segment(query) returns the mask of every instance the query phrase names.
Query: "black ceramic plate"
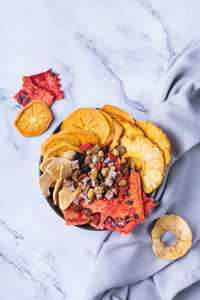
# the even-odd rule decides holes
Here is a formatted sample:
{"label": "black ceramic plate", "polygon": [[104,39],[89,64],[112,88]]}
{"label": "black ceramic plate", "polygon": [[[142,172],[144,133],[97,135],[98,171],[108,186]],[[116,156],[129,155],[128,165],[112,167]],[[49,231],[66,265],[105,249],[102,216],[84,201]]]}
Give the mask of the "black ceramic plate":
{"label": "black ceramic plate", "polygon": [[[60,217],[64,219],[64,217],[61,211],[58,206],[55,205],[53,201],[53,190],[52,188],[50,196],[46,198],[46,199],[48,203],[51,207]],[[86,224],[82,225],[74,225],[76,226],[83,229],[89,230],[100,231],[98,230],[103,231],[99,229],[97,229],[95,228],[89,224]],[[60,128],[62,123],[60,123],[55,129],[52,133],[53,134],[54,134],[60,131]],[[39,162],[39,166],[42,161],[42,156],[40,156]],[[39,168],[39,176],[43,175],[42,174],[41,170]],[[103,230],[107,230],[108,229],[103,229]]]}

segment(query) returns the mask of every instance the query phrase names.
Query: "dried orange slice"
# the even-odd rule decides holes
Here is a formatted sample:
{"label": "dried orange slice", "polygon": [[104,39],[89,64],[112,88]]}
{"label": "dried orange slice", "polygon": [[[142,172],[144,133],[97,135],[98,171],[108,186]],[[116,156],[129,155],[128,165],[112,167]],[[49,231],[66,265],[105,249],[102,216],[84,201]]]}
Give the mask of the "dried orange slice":
{"label": "dried orange slice", "polygon": [[99,136],[102,144],[106,141],[110,133],[110,128],[108,122],[104,116],[97,110],[93,108],[80,108],[67,117],[64,121],[61,127],[61,130],[66,129],[70,129],[72,132],[74,128],[79,128],[91,131]]}
{"label": "dried orange slice", "polygon": [[17,130],[21,135],[26,136],[37,136],[44,132],[49,126],[52,120],[52,114],[48,106],[44,101],[40,100],[33,100],[20,111],[16,118],[14,122],[14,125]]}

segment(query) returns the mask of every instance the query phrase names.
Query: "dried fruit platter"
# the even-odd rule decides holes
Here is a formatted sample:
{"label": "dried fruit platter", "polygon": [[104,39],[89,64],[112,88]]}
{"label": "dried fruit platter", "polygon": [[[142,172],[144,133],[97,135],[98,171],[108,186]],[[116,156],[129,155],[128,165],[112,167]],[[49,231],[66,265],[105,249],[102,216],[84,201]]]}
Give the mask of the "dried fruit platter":
{"label": "dried fruit platter", "polygon": [[97,230],[103,230],[107,229],[114,230],[122,234],[129,234],[139,222],[144,223],[146,216],[150,210],[159,204],[149,197],[152,193],[161,183],[170,160],[170,143],[163,131],[151,122],[135,121],[130,114],[113,105],[105,105],[99,110],[92,108],[80,108],[67,117],[62,124],[58,126],[50,137],[41,145],[40,176],[39,183],[43,194],[53,209],[66,220],[66,225],[76,225],[86,229]]}

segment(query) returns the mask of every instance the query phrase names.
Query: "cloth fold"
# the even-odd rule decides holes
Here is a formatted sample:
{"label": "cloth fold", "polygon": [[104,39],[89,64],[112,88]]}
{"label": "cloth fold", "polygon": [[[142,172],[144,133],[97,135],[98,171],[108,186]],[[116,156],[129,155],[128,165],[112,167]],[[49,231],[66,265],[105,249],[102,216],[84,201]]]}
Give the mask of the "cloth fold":
{"label": "cloth fold", "polygon": [[[200,200],[199,172],[200,168],[200,47],[200,40],[196,39],[190,43],[178,57],[173,61],[164,81],[161,91],[161,103],[150,117],[150,121],[162,128],[171,142],[172,160],[165,179],[155,195],[155,199],[160,201],[160,205],[150,213],[145,224],[138,224],[129,236],[122,236],[115,232],[107,233],[108,237],[98,254],[85,296],[84,300],[111,299],[134,299],[138,292],[142,288],[140,299],[159,299],[168,300],[173,299],[177,293],[200,279],[200,220],[199,216]],[[186,219],[193,233],[193,244],[189,252],[183,257],[175,261],[170,262],[157,258],[152,251],[151,231],[154,225],[154,220],[166,213],[178,214]]]}

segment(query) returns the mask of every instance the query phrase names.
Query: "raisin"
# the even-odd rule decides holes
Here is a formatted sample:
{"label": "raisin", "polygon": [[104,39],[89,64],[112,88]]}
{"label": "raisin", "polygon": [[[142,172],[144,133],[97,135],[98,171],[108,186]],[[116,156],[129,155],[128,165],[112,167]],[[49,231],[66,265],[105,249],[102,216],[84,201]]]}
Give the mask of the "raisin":
{"label": "raisin", "polygon": [[126,198],[127,197],[131,196],[130,195],[130,194],[127,190],[125,193]]}
{"label": "raisin", "polygon": [[114,198],[118,198],[118,194],[114,194]]}
{"label": "raisin", "polygon": [[26,97],[26,101],[24,101],[28,104],[30,102],[30,98],[28,97]]}
{"label": "raisin", "polygon": [[84,207],[83,212],[85,216],[90,217],[92,214],[92,210],[89,208],[85,208]]}
{"label": "raisin", "polygon": [[91,170],[89,166],[90,165],[84,165],[81,170],[81,174],[86,174]]}
{"label": "raisin", "polygon": [[73,157],[72,156],[72,161],[78,160],[79,162],[80,167],[85,161],[85,156],[82,154],[78,152],[77,151]]}

